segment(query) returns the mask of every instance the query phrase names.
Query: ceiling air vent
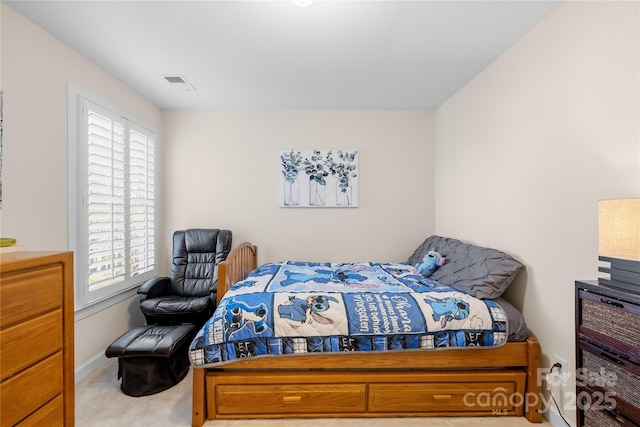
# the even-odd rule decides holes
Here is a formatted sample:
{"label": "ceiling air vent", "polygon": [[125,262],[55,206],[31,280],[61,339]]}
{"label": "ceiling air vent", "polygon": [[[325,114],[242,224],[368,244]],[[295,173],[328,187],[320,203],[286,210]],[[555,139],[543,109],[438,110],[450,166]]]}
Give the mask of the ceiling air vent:
{"label": "ceiling air vent", "polygon": [[174,87],[181,90],[188,91],[196,91],[195,87],[184,78],[184,76],[177,74],[173,75],[167,75],[161,76]]}

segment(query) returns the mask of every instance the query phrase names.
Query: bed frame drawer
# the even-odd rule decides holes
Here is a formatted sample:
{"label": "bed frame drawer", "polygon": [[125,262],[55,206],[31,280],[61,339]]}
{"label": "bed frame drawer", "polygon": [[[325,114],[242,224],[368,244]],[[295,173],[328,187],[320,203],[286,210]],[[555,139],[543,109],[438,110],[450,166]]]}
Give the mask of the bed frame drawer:
{"label": "bed frame drawer", "polygon": [[258,414],[288,414],[331,413],[360,412],[364,411],[366,402],[366,388],[364,384],[342,384],[336,385],[316,384],[307,384],[299,385],[290,384],[286,385],[218,385],[216,392],[219,414],[253,415]]}
{"label": "bed frame drawer", "polygon": [[526,375],[522,370],[515,370],[456,371],[421,372],[395,370],[372,372],[343,370],[332,372],[295,371],[271,372],[253,372],[249,378],[241,372],[217,372],[206,376],[207,389],[215,391],[207,396],[207,418],[212,419],[219,418],[352,417],[412,415],[523,415]]}
{"label": "bed frame drawer", "polygon": [[415,412],[419,413],[428,412],[490,412],[502,415],[522,415],[522,405],[515,406],[521,399],[513,399],[512,394],[516,392],[517,384],[513,382],[485,382],[472,384],[452,383],[402,384],[369,384],[369,411],[390,413],[397,412]]}

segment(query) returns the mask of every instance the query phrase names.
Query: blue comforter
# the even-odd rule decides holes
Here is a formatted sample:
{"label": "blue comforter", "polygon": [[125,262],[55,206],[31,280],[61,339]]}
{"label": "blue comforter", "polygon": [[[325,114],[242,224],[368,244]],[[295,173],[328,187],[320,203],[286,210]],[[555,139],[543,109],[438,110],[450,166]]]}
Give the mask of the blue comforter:
{"label": "blue comforter", "polygon": [[502,308],[493,301],[478,299],[439,282],[423,277],[411,265],[400,263],[318,263],[284,262],[261,265],[227,292],[212,317],[197,334],[190,347],[189,355],[192,364],[197,367],[214,367],[240,358],[321,352],[365,351],[383,351],[409,349],[436,349],[478,346],[483,347],[498,347],[507,341],[508,328],[506,316]]}

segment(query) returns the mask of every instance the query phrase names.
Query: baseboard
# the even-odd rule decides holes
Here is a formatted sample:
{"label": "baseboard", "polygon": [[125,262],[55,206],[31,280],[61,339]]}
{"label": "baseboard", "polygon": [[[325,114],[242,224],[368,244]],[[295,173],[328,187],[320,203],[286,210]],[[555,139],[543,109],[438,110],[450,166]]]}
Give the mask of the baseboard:
{"label": "baseboard", "polygon": [[566,419],[563,419],[555,406],[551,406],[545,414],[544,414],[550,423],[555,427],[567,427],[568,424],[571,427],[576,427],[576,424],[572,420]]}
{"label": "baseboard", "polygon": [[75,383],[77,383],[83,379],[95,370],[105,364],[108,360],[106,356],[102,353],[97,355],[79,367],[75,371]]}

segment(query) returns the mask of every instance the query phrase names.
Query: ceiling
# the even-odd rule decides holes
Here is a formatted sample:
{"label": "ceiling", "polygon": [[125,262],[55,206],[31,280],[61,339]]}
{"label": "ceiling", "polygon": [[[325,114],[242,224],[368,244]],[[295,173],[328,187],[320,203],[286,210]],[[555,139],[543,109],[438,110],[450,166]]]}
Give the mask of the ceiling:
{"label": "ceiling", "polygon": [[[504,52],[562,2],[549,0],[455,1],[399,1],[317,0],[308,7],[298,7],[288,0],[272,1],[3,1],[8,5],[164,109],[313,109],[420,110],[436,108]],[[196,89],[188,91],[177,88],[165,79],[166,75],[180,75]]]}

